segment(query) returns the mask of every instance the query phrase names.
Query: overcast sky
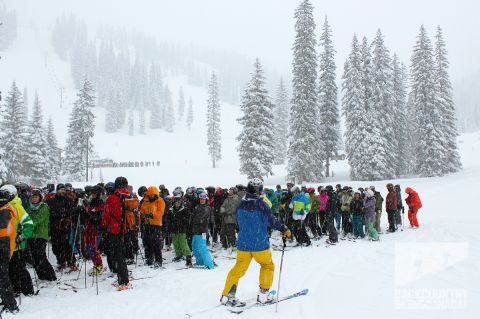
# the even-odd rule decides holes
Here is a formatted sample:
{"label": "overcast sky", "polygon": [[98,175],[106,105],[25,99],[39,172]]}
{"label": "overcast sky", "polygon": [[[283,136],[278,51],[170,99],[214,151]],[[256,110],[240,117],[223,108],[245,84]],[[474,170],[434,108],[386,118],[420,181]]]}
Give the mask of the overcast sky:
{"label": "overcast sky", "polygon": [[[33,22],[40,26],[52,25],[55,18],[64,12],[68,14],[71,12],[85,20],[92,28],[102,24],[134,27],[155,36],[159,39],[185,44],[191,44],[223,50],[236,51],[253,58],[257,56],[268,66],[284,73],[291,71],[291,48],[294,37],[294,26],[293,12],[301,0],[105,0],[6,0],[8,8],[16,8],[21,24],[25,25]],[[342,72],[345,59],[348,54],[353,33],[361,36],[365,35],[371,40],[377,28],[381,28],[386,38],[386,43],[391,51],[397,52],[403,61],[409,64],[410,52],[421,24],[425,25],[430,36],[433,36],[437,25],[441,25],[444,31],[450,58],[452,79],[460,78],[480,68],[480,20],[478,16],[480,5],[479,0],[313,0],[318,37],[326,14],[333,29],[334,45],[337,51],[337,72]]]}

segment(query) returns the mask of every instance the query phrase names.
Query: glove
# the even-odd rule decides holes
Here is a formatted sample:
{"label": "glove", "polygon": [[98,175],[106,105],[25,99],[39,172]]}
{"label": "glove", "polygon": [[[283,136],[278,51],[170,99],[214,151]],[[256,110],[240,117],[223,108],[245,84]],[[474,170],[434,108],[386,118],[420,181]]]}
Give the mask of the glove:
{"label": "glove", "polygon": [[23,239],[22,235],[17,235],[16,240],[16,244],[21,244],[23,240]]}
{"label": "glove", "polygon": [[153,213],[149,213],[151,214],[145,214],[142,216],[146,219],[152,219],[153,217]]}
{"label": "glove", "polygon": [[286,227],[285,226],[285,230],[282,233],[282,237],[286,239],[288,239],[292,237],[292,234],[290,230]]}

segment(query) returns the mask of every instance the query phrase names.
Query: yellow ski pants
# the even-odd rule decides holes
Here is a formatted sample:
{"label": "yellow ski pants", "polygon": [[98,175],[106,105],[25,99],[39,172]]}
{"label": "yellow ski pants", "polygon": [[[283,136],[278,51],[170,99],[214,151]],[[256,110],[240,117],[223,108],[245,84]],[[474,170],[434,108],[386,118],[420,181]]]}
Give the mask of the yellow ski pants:
{"label": "yellow ski pants", "polygon": [[270,249],[256,252],[244,251],[237,251],[236,263],[228,274],[222,295],[227,296],[231,289],[234,285],[238,287],[238,282],[240,278],[244,276],[249,267],[252,257],[261,266],[259,278],[259,286],[263,289],[270,289],[272,285],[274,276],[274,271],[275,267],[272,260],[272,254]]}

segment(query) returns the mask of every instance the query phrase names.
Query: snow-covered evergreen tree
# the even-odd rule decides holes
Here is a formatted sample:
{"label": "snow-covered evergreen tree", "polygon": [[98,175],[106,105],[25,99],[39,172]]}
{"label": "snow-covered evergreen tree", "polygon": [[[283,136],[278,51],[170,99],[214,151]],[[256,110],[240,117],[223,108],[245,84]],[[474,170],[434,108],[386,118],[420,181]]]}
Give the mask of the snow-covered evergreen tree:
{"label": "snow-covered evergreen tree", "polygon": [[217,161],[221,159],[221,151],[222,147],[221,142],[221,129],[220,125],[221,121],[221,108],[218,95],[218,86],[216,74],[212,73],[211,79],[208,88],[207,112],[206,116],[207,140],[208,152],[212,161],[212,167],[215,168]]}
{"label": "snow-covered evergreen tree", "polygon": [[368,161],[364,154],[366,145],[364,145],[365,138],[368,133],[367,130],[368,124],[366,120],[365,96],[365,89],[363,86],[364,75],[362,54],[356,34],[352,41],[351,50],[350,54],[345,64],[343,77],[342,88],[343,95],[342,100],[342,112],[345,119],[345,151],[350,168],[350,176],[352,180],[362,180],[366,178]]}
{"label": "snow-covered evergreen tree", "polygon": [[165,112],[164,119],[164,126],[166,131],[170,133],[174,131],[175,120],[175,116],[173,106],[172,94],[168,86],[165,86],[164,89]]}
{"label": "snow-covered evergreen tree", "polygon": [[444,165],[445,151],[443,143],[444,136],[442,131],[442,121],[440,112],[437,102],[436,74],[433,48],[430,40],[423,25],[422,25],[418,34],[416,43],[413,49],[410,71],[411,79],[411,110],[415,115],[415,127],[412,128],[416,131],[413,142],[415,154],[415,172],[421,176],[425,177],[442,175],[444,171]]}
{"label": "snow-covered evergreen tree", "polygon": [[241,103],[242,117],[237,120],[242,126],[240,135],[236,138],[239,142],[237,149],[239,153],[240,161],[240,172],[250,178],[262,178],[273,174],[272,169],[272,165],[274,160],[273,105],[270,100],[268,93],[265,87],[265,79],[263,67],[257,57],[254,67],[250,82],[248,83]]}
{"label": "snow-covered evergreen tree", "polygon": [[145,129],[146,123],[145,112],[146,112],[144,107],[142,107],[139,111],[139,134],[144,134],[146,133]]}
{"label": "snow-covered evergreen tree", "polygon": [[395,162],[396,176],[402,175],[408,173],[408,163],[405,159],[406,150],[408,145],[407,118],[406,115],[406,84],[407,78],[406,69],[404,65],[400,63],[398,57],[395,53],[392,60],[393,76],[393,121],[392,126],[394,129],[395,157]]}
{"label": "snow-covered evergreen tree", "polygon": [[48,181],[50,172],[46,169],[48,166],[46,162],[48,149],[47,144],[47,135],[43,123],[43,117],[41,105],[36,91],[34,101],[32,112],[32,116],[27,129],[27,140],[28,150],[25,159],[29,179],[32,184],[38,186],[43,186]]}
{"label": "snow-covered evergreen tree", "polygon": [[25,114],[25,109],[22,96],[15,82],[13,82],[9,92],[5,99],[5,103],[2,110],[0,118],[0,133],[3,149],[3,161],[6,167],[8,179],[12,182],[25,175],[25,158],[27,150],[27,146],[25,145],[27,120]]}
{"label": "snow-covered evergreen tree", "polygon": [[190,129],[193,122],[193,102],[191,98],[189,98],[188,106],[187,117],[187,125],[188,129]]}
{"label": "snow-covered evergreen tree", "polygon": [[61,150],[58,146],[56,135],[55,135],[53,123],[50,117],[47,123],[46,136],[47,145],[46,158],[46,169],[48,173],[49,182],[55,182],[60,174],[62,170]]}
{"label": "snow-covered evergreen tree", "polygon": [[288,134],[290,117],[290,103],[287,91],[284,83],[282,78],[281,78],[276,91],[273,117],[274,123],[274,164],[278,165],[280,164],[284,164],[287,156],[288,144],[289,138]]}
{"label": "snow-covered evergreen tree", "polygon": [[83,20],[78,26],[76,31],[74,44],[72,49],[71,58],[71,72],[74,83],[77,89],[81,89],[83,85],[83,80],[86,78],[85,67],[87,59],[88,39],[88,33],[86,24]]}
{"label": "snow-covered evergreen tree", "polygon": [[163,95],[164,93],[163,81],[161,77],[161,71],[156,65],[152,63],[150,67],[148,88],[150,100],[151,115],[150,120],[150,128],[155,129],[162,128],[164,124],[163,122],[164,112],[165,112],[163,103],[164,99]]}
{"label": "snow-covered evergreen tree", "polygon": [[181,120],[182,120],[185,110],[186,104],[183,88],[180,88],[179,92],[178,109],[178,119]]}
{"label": "snow-covered evergreen tree", "polygon": [[395,137],[392,125],[394,121],[392,66],[390,54],[384,43],[384,37],[379,29],[372,43],[372,92],[371,101],[372,110],[367,111],[368,116],[374,129],[369,137],[375,141],[371,144],[372,148],[369,159],[372,169],[372,175],[376,179],[387,179],[395,177],[395,152],[396,150],[394,140]]}
{"label": "snow-covered evergreen tree", "polygon": [[337,101],[337,94],[335,56],[335,52],[331,37],[332,32],[326,16],[325,19],[320,40],[319,75],[319,111],[321,130],[321,134],[324,146],[322,158],[325,160],[325,173],[326,177],[330,177],[330,161],[336,156],[340,140],[339,126],[340,122]]}
{"label": "snow-covered evergreen tree", "polygon": [[293,49],[293,83],[290,128],[290,142],[288,150],[288,176],[297,182],[310,181],[317,181],[322,178],[323,166],[322,160],[324,145],[320,135],[321,130],[319,116],[317,82],[317,61],[315,27],[313,12],[313,7],[309,0],[303,0],[295,11],[295,28],[296,34]]}
{"label": "snow-covered evergreen tree", "polygon": [[445,148],[443,163],[444,173],[456,172],[461,169],[462,165],[460,159],[457,143],[458,132],[456,126],[456,119],[455,108],[452,95],[452,88],[448,72],[449,63],[447,57],[447,52],[442,30],[439,25],[437,28],[435,47],[435,55],[436,69],[435,71],[437,105],[441,117],[442,125],[443,139],[442,139],[444,150]]}
{"label": "snow-covered evergreen tree", "polygon": [[128,119],[128,123],[129,135],[132,136],[134,135],[134,114],[132,109],[129,110]]}
{"label": "snow-covered evergreen tree", "polygon": [[25,116],[28,120],[29,116],[29,104],[28,95],[28,91],[27,87],[24,87],[23,92],[23,97],[25,112]]}
{"label": "snow-covered evergreen tree", "polygon": [[78,181],[87,178],[86,174],[87,156],[93,152],[93,140],[95,124],[94,123],[95,117],[92,110],[95,105],[95,98],[93,94],[93,85],[88,79],[84,79],[82,87],[77,95],[77,99],[74,104],[70,118],[68,128],[68,136],[66,142],[64,168],[66,174],[73,180]]}

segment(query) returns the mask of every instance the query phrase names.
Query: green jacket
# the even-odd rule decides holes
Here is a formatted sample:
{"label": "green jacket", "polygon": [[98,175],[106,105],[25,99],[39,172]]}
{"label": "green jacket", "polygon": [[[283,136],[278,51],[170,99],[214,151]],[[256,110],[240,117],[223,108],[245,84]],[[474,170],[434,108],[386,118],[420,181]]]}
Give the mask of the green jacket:
{"label": "green jacket", "polygon": [[235,195],[231,195],[233,196],[228,196],[224,201],[220,209],[220,213],[222,217],[222,223],[225,224],[236,224],[236,210],[240,201],[239,197]]}
{"label": "green jacket", "polygon": [[24,250],[26,245],[26,240],[32,236],[33,230],[33,221],[23,207],[21,199],[16,195],[14,199],[11,201],[9,203],[17,213],[19,219],[18,223],[17,234],[22,236],[22,241],[20,244],[16,244],[15,251]]}
{"label": "green jacket", "polygon": [[315,194],[311,193],[313,194],[309,194],[309,199],[311,206],[311,210],[309,211],[316,213],[318,212],[320,204],[320,202],[318,198]]}
{"label": "green jacket", "polygon": [[268,198],[272,204],[271,210],[273,214],[278,214],[279,204],[278,198],[273,190],[269,189],[266,193],[266,194]]}
{"label": "green jacket", "polygon": [[48,240],[49,238],[49,231],[48,233],[49,225],[49,219],[50,215],[49,208],[47,204],[42,202],[36,205],[32,204],[30,205],[28,213],[33,221],[34,226],[33,229],[33,233],[32,238],[38,238]]}
{"label": "green jacket", "polygon": [[349,194],[342,194],[342,196],[340,200],[341,206],[341,208],[340,208],[342,212],[350,212],[350,208],[353,197]]}
{"label": "green jacket", "polygon": [[382,211],[382,207],[384,199],[381,195],[380,192],[375,192],[375,200],[376,198],[375,210],[377,213],[381,213]]}

